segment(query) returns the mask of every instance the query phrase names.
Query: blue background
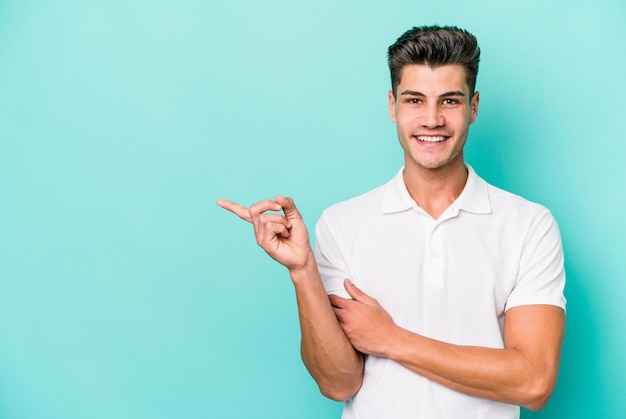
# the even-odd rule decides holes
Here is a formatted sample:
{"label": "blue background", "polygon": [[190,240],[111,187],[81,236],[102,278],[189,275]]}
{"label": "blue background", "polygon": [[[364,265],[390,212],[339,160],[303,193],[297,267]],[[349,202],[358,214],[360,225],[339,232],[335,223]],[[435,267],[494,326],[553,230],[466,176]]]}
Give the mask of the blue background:
{"label": "blue background", "polygon": [[323,398],[299,360],[299,331],[292,287],[285,269],[272,262],[254,242],[250,226],[214,205],[219,196],[249,204],[278,193],[294,196],[311,229],[324,207],[386,182],[402,164],[402,153],[387,113],[386,47],[410,26],[435,23],[460,25],[477,34],[483,53],[477,87],[481,92],[481,107],[466,150],[467,161],[488,181],[550,207],[559,222],[566,250],[568,323],[558,387],[547,407],[539,413],[523,411],[523,418],[622,418],[626,407],[624,299],[626,295],[624,166],[626,105],[626,5],[619,0],[571,1],[306,1],[42,1],[0,1],[0,418],[339,418],[341,405]]}

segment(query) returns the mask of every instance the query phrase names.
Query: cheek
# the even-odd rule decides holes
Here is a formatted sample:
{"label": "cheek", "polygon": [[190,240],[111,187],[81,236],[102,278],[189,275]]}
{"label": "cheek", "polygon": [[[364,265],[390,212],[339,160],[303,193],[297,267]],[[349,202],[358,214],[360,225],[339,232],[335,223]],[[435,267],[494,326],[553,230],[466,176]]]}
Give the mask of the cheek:
{"label": "cheek", "polygon": [[415,117],[412,113],[408,112],[399,112],[401,113],[396,113],[395,117],[396,119],[395,123],[396,122],[399,128],[401,127],[404,129],[406,129],[413,125],[415,118]]}
{"label": "cheek", "polygon": [[475,118],[473,112],[469,111],[465,110],[467,111],[461,112],[455,116],[456,120],[457,120],[459,125],[462,124],[465,126],[470,125],[472,124]]}
{"label": "cheek", "polygon": [[450,125],[454,124],[455,128],[459,130],[466,130],[468,126],[472,124],[475,118],[471,113],[465,112],[461,112],[454,115],[450,115],[450,119],[448,120]]}

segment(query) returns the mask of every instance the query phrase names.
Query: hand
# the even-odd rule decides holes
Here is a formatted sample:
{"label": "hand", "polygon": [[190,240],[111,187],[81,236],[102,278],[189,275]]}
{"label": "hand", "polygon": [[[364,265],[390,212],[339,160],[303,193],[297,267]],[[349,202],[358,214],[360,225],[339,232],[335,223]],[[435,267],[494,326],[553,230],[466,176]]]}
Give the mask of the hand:
{"label": "hand", "polygon": [[[291,270],[302,269],[312,258],[312,251],[310,246],[308,232],[300,214],[295,205],[293,199],[277,196],[275,201],[265,200],[255,204],[248,208],[227,200],[221,199],[217,201],[218,205],[227,210],[232,212],[244,220],[253,224],[257,244],[261,247],[274,259]],[[273,213],[265,213],[269,211],[282,211],[284,215]]]}
{"label": "hand", "polygon": [[344,283],[344,287],[352,299],[345,299],[335,295],[330,295],[329,298],[339,324],[354,347],[362,353],[384,357],[388,346],[392,344],[394,333],[398,328],[389,314],[376,300],[366,294],[346,279]]}

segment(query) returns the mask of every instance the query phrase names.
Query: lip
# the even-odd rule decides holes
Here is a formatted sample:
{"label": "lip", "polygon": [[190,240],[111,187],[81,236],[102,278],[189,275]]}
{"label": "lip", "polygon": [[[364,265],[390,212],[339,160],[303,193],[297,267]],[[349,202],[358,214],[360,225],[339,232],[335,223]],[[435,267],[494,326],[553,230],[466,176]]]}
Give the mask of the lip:
{"label": "lip", "polygon": [[451,137],[446,135],[441,134],[437,135],[432,134],[428,134],[426,135],[414,135],[413,138],[420,143],[427,144],[438,144],[443,143]]}

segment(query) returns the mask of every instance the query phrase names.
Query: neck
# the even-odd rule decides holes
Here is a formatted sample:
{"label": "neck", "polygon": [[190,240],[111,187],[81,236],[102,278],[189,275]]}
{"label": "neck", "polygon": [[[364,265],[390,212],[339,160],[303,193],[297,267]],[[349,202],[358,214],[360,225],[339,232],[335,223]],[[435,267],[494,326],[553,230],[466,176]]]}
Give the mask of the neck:
{"label": "neck", "polygon": [[416,203],[436,220],[458,197],[464,189],[468,175],[466,167],[461,160],[461,163],[450,167],[444,167],[436,169],[428,169],[413,167],[405,167],[403,175],[405,184],[409,193]]}

